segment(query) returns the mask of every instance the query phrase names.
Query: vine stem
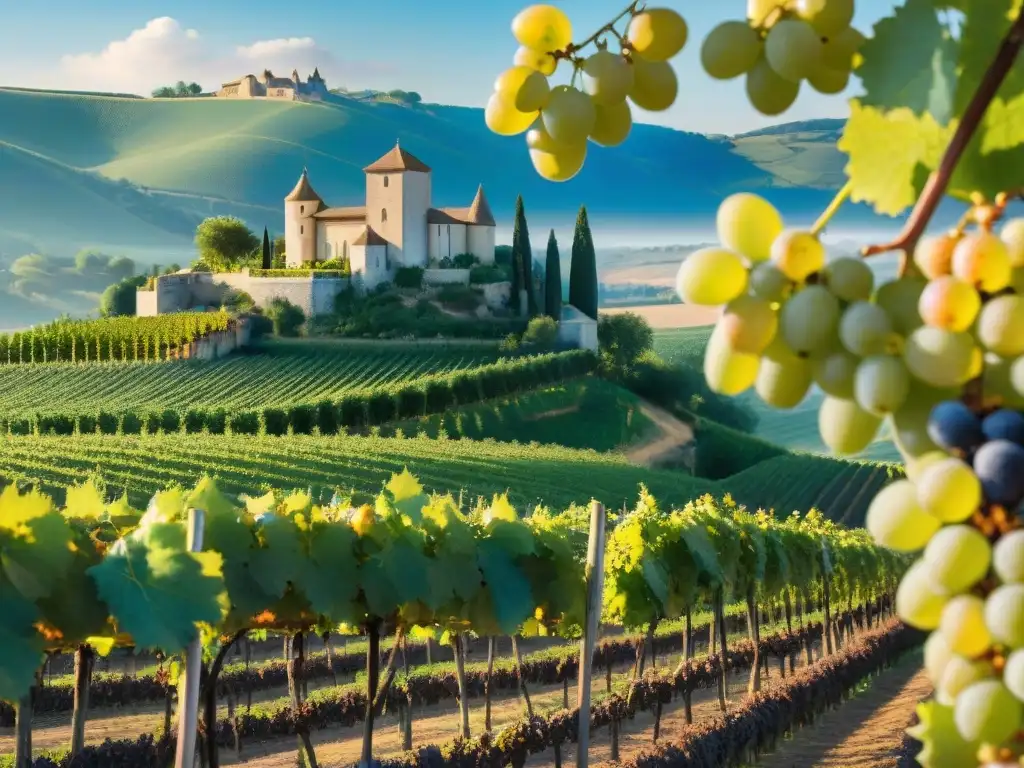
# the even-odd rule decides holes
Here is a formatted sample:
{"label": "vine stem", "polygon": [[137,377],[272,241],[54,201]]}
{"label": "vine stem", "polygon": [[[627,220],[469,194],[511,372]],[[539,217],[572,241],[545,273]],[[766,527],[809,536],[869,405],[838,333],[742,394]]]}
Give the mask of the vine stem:
{"label": "vine stem", "polygon": [[957,164],[977,130],[985,113],[1012,67],[1024,42],[1024,13],[1020,13],[1001,43],[998,51],[970,102],[940,162],[938,169],[930,175],[925,186],[900,235],[894,240],[886,244],[868,246],[861,251],[864,257],[897,250],[901,251],[900,275],[905,274],[911,261],[911,256],[947,188]]}
{"label": "vine stem", "polygon": [[845,185],[842,187],[816,221],[811,229],[811,234],[817,236],[823,230],[838,211],[842,205],[849,197],[852,191],[853,185],[851,181],[847,181]]}
{"label": "vine stem", "polygon": [[611,21],[603,26],[583,41],[579,43],[570,43],[566,50],[550,52],[555,59],[571,58],[575,52],[584,48],[588,45],[595,42],[601,35],[611,32],[615,33],[614,27],[620,20],[629,15],[635,14],[638,10],[638,6],[642,5],[642,0],[634,0]]}

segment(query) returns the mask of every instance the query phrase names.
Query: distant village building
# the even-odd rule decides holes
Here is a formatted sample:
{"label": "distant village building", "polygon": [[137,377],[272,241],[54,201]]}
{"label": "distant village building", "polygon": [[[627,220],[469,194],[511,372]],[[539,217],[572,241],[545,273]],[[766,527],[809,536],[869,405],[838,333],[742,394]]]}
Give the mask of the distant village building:
{"label": "distant village building", "polygon": [[473,254],[483,264],[494,263],[495,221],[481,184],[470,206],[462,208],[433,208],[431,197],[431,169],[397,144],[392,150],[364,169],[366,181],[365,205],[352,207],[328,207],[312,187],[305,169],[294,189],[284,200],[286,262],[288,267],[300,267],[309,263],[348,258],[353,276],[359,275],[364,284],[371,287],[388,280],[396,267],[405,266],[427,267],[433,262],[464,253]]}
{"label": "distant village building", "polygon": [[269,70],[264,70],[260,77],[249,74],[231,82],[223,83],[221,89],[214,95],[218,97],[233,98],[265,98],[298,101],[321,101],[329,94],[326,83],[316,68],[312,74],[308,75],[304,83],[301,79],[297,70],[293,70],[291,78],[277,77]]}

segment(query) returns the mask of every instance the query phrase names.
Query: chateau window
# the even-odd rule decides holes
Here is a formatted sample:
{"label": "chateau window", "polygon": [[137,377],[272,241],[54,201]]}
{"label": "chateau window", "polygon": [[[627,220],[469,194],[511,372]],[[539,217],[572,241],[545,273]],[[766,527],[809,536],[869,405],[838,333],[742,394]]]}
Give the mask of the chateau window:
{"label": "chateau window", "polygon": [[304,205],[300,205],[300,214],[303,214],[304,212]]}
{"label": "chateau window", "polygon": [[441,225],[437,225],[437,235],[440,236],[441,234]]}
{"label": "chateau window", "polygon": [[300,225],[300,235],[304,234],[304,226],[302,225]]}
{"label": "chateau window", "polygon": [[342,256],[346,258],[348,257],[349,253],[348,248],[348,244],[347,240],[344,240],[342,246]]}
{"label": "chateau window", "polygon": [[382,210],[381,215],[381,219],[382,223],[386,223],[387,221],[387,213],[386,208]]}
{"label": "chateau window", "polygon": [[448,225],[446,225],[446,233],[450,238],[450,224]]}
{"label": "chateau window", "polygon": [[384,176],[383,181],[383,185],[386,189],[389,185],[389,178],[388,176]]}

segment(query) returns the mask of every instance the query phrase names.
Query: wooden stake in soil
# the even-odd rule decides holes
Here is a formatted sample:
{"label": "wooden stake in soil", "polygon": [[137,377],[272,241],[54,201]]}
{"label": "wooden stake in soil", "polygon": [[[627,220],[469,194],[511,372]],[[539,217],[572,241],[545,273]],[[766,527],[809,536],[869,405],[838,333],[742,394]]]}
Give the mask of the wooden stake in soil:
{"label": "wooden stake in soil", "polygon": [[522,657],[520,649],[518,645],[517,635],[513,634],[511,637],[512,648],[519,690],[525,702],[528,717],[533,718],[533,708],[525,680],[522,673]]}
{"label": "wooden stake in soil", "polygon": [[494,662],[495,656],[495,640],[494,636],[489,636],[487,643],[487,667],[484,685],[485,709],[484,728],[485,732],[490,732],[492,727],[491,716],[491,700],[492,692],[491,688]]}
{"label": "wooden stake in soil", "polygon": [[380,624],[378,620],[373,620],[368,627],[367,668],[366,708],[363,726],[363,738],[360,768],[369,768],[372,763],[372,753],[374,710],[374,699],[378,684],[380,658],[379,656]]}
{"label": "wooden stake in soil", "polygon": [[[200,680],[202,665],[202,652],[201,641],[197,634],[187,648],[184,667],[179,684],[179,710],[178,735],[176,747],[175,768],[192,768],[195,760]],[[202,551],[205,514],[202,510],[190,509],[188,513],[187,546],[189,551],[195,553]]]}
{"label": "wooden stake in soil", "polygon": [[32,689],[17,702],[15,714],[15,730],[16,734],[15,753],[15,768],[32,768],[32,716],[33,712],[32,699]]}
{"label": "wooden stake in soil", "polygon": [[79,645],[75,652],[74,659],[74,698],[72,720],[72,736],[70,752],[72,756],[76,755],[84,748],[85,726],[87,717],[92,668],[94,661],[94,653],[91,647],[84,643]]}
{"label": "wooden stake in soil", "polygon": [[[583,636],[581,640],[577,707],[579,715],[576,763],[578,768],[587,768],[589,761],[590,711],[591,698],[592,662],[598,631],[602,602],[605,540],[605,511],[603,505],[595,501],[591,505],[591,520],[585,576],[587,591],[586,616]],[[617,759],[617,727],[613,720],[613,754]],[[607,676],[610,686],[610,663]]]}
{"label": "wooden stake in soil", "polygon": [[458,688],[458,701],[460,716],[460,732],[463,739],[470,739],[469,712],[468,693],[466,684],[465,665],[464,636],[460,633],[453,633],[452,638]]}

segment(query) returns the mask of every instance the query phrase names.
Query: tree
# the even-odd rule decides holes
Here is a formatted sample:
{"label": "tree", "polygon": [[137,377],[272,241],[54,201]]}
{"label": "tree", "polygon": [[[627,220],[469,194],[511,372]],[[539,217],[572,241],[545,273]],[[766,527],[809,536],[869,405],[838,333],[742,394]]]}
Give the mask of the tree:
{"label": "tree", "polygon": [[100,314],[105,317],[135,315],[137,310],[136,303],[136,292],[147,282],[147,276],[129,277],[107,287],[101,296],[99,308]]}
{"label": "tree", "polygon": [[598,282],[595,251],[585,206],[581,206],[576,221],[571,256],[569,287],[569,303],[577,309],[594,320],[598,320]]}
{"label": "tree", "polygon": [[551,317],[543,316],[531,318],[522,338],[523,344],[531,346],[537,350],[544,351],[551,349],[554,345],[557,339],[558,328],[556,323]]}
{"label": "tree", "polygon": [[267,310],[266,315],[272,322],[275,335],[283,337],[295,337],[299,335],[300,330],[306,319],[302,309],[283,298],[274,298]]}
{"label": "tree", "polygon": [[111,259],[107,266],[108,275],[115,280],[122,280],[133,276],[135,272],[135,265],[132,259],[121,256]]}
{"label": "tree", "polygon": [[262,269],[272,269],[272,258],[271,245],[268,231],[266,227],[265,227],[263,235],[262,254]]}
{"label": "tree", "polygon": [[608,373],[619,375],[626,373],[637,360],[653,350],[654,334],[649,324],[640,315],[630,312],[602,317],[598,324],[598,338],[602,364]]}
{"label": "tree", "polygon": [[562,289],[560,267],[560,256],[554,230],[552,229],[549,234],[546,256],[545,273],[545,313],[557,322],[561,319],[562,296]]}
{"label": "tree", "polygon": [[258,237],[252,233],[242,220],[229,216],[207,218],[196,229],[196,243],[200,258],[214,272],[234,271],[244,262],[253,257],[261,245]]}
{"label": "tree", "polygon": [[[512,250],[512,260],[513,274],[512,283],[514,292],[525,288],[527,299],[527,312],[530,317],[537,315],[536,298],[534,288],[532,251],[529,239],[529,232],[522,198],[520,194],[516,201]],[[514,298],[516,311],[521,311],[518,298]]]}

